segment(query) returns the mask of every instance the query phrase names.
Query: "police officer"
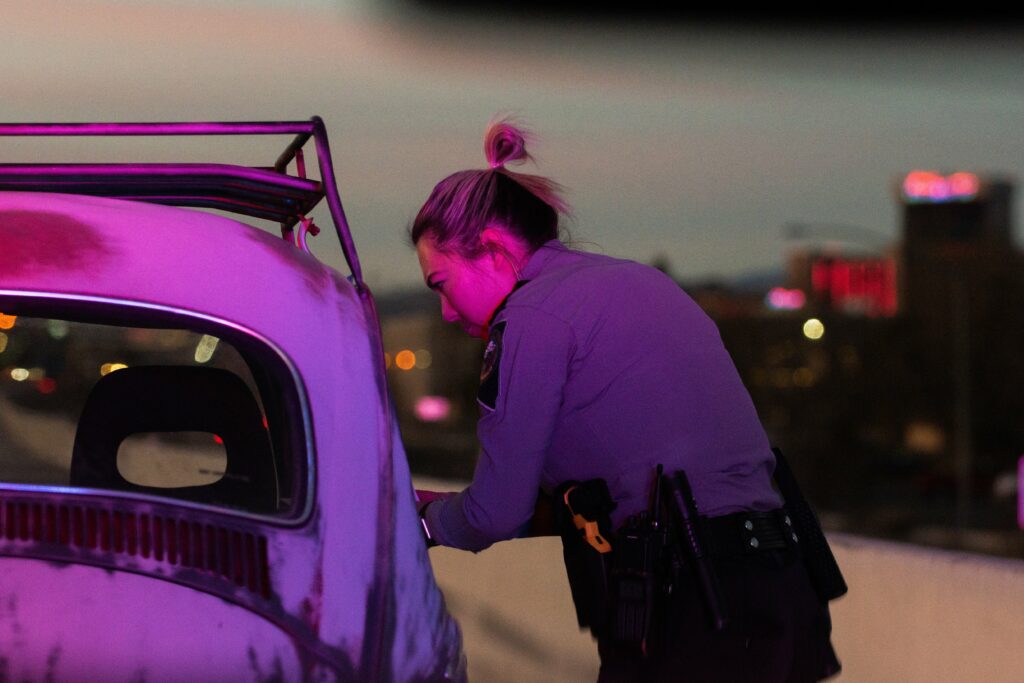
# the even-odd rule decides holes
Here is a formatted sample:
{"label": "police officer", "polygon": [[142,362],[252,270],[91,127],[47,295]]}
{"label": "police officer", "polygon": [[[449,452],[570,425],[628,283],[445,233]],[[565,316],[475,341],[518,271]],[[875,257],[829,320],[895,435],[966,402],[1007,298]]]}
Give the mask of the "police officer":
{"label": "police officer", "polygon": [[[491,122],[484,139],[488,169],[456,172],[439,182],[409,228],[426,284],[440,296],[443,318],[486,340],[479,392],[479,458],[471,485],[459,493],[419,492],[424,527],[430,542],[473,551],[523,534],[535,510],[539,490],[551,493],[565,481],[605,480],[615,506],[610,519],[613,530],[648,507],[656,464],[688,474],[700,514],[722,527],[721,538],[731,538],[731,523],[742,533],[743,514],[769,516],[783,504],[772,485],[773,454],[755,410],[713,323],[674,281],[656,269],[630,261],[573,250],[558,240],[559,216],[570,213],[555,182],[539,176],[511,171],[507,165],[528,159],[524,131],[506,119]],[[777,545],[758,552],[741,552],[721,542],[715,566],[730,616],[730,628],[716,633],[701,615],[695,590],[678,589],[671,599],[671,646],[655,659],[620,650],[604,635],[596,633],[602,662],[600,680],[816,681],[839,670],[829,643],[828,606],[816,596],[795,553]]]}

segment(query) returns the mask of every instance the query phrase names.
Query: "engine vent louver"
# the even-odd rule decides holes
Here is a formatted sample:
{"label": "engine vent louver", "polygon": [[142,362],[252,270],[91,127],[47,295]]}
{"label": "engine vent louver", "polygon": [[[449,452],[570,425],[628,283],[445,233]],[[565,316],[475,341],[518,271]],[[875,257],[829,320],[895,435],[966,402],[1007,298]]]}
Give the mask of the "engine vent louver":
{"label": "engine vent louver", "polygon": [[109,554],[136,557],[211,574],[247,589],[264,598],[270,598],[270,579],[266,536],[210,523],[176,518],[167,515],[95,507],[84,505],[7,499],[0,504],[0,538],[10,542],[31,542],[67,549],[79,549],[99,558]]}

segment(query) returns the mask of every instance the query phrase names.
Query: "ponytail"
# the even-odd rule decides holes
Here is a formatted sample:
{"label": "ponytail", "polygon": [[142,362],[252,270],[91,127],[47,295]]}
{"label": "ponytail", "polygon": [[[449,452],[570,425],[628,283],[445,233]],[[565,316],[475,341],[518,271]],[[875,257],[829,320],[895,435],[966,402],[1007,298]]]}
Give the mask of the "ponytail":
{"label": "ponytail", "polygon": [[438,183],[418,213],[409,231],[411,242],[416,245],[423,236],[429,236],[437,248],[443,251],[453,251],[465,257],[474,257],[480,254],[480,235],[484,228],[495,225],[507,230],[524,242],[532,252],[546,242],[559,237],[559,214],[571,217],[571,208],[561,197],[562,187],[546,177],[509,171],[506,166],[510,164],[520,164],[532,159],[525,147],[532,139],[527,131],[506,118],[495,118],[489,124],[484,135],[484,151],[489,170],[466,170],[454,173]]}

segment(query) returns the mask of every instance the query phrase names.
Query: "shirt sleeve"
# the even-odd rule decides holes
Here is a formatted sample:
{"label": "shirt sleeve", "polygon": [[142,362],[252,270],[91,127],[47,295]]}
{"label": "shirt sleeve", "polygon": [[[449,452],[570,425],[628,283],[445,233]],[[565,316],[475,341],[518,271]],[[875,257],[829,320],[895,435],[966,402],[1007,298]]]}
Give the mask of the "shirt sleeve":
{"label": "shirt sleeve", "polygon": [[571,328],[567,323],[545,312],[520,307],[506,313],[494,326],[503,325],[495,370],[498,378],[497,394],[493,399],[493,409],[482,402],[477,432],[481,448],[473,480],[467,488],[450,499],[431,502],[426,511],[427,523],[438,544],[475,551],[482,550],[495,542],[516,537],[529,521],[534,511],[546,455],[559,415],[570,365],[576,346]]}

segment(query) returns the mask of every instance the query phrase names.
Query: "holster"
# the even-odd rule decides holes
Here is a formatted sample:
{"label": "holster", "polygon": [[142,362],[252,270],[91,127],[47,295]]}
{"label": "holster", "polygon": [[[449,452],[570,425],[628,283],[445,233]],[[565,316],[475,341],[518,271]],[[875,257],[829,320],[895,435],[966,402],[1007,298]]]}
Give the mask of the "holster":
{"label": "holster", "polygon": [[[669,566],[672,553],[667,529],[662,522],[660,489],[656,488],[651,510],[631,517],[611,537],[609,513],[615,508],[604,479],[582,482],[568,482],[556,489],[556,526],[563,540],[563,554],[579,625],[590,629],[592,633],[622,651],[646,657],[660,650],[665,639],[665,611],[675,575]],[[659,478],[655,476],[655,487],[660,486]]]}
{"label": "holster", "polygon": [[801,557],[815,591],[822,602],[827,602],[845,594],[848,588],[814,511],[804,497],[788,464],[779,448],[772,448],[776,458],[776,465],[774,478],[785,503],[785,508],[792,525]]}
{"label": "holster", "polygon": [[[610,610],[610,552],[601,550],[602,542],[610,547],[610,513],[615,507],[605,481],[600,478],[583,482],[565,482],[557,488],[554,494],[554,523],[563,543],[563,555],[578,622],[581,628],[590,628],[595,635],[603,635],[608,625]],[[581,519],[594,525],[581,527]]]}
{"label": "holster", "polygon": [[644,657],[657,654],[663,649],[666,635],[668,603],[676,576],[672,570],[670,541],[664,525],[652,524],[648,515],[642,513],[629,519],[616,533],[616,543],[611,574],[612,586],[610,593],[612,603],[608,639],[619,649]]}

